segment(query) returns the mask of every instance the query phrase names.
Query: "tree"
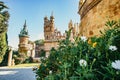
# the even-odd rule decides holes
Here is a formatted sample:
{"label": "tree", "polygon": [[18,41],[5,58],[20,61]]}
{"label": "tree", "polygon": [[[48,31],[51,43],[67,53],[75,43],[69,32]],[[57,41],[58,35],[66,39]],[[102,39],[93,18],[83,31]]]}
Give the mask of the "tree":
{"label": "tree", "polygon": [[42,49],[41,48],[40,57],[45,57],[46,52],[44,51],[46,50]]}
{"label": "tree", "polygon": [[1,63],[5,54],[8,47],[7,39],[7,35],[8,23],[9,15],[8,11],[5,10],[9,8],[5,5],[4,6],[4,2],[0,1],[0,63]]}
{"label": "tree", "polygon": [[40,45],[44,44],[44,40],[42,39],[38,40],[36,40],[35,43],[36,45]]}

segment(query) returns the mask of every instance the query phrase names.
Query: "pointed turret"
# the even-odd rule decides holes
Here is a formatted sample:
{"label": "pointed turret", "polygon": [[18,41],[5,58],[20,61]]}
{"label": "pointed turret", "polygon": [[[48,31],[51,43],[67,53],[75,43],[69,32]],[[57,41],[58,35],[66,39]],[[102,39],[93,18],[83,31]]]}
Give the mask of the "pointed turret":
{"label": "pointed turret", "polygon": [[47,21],[48,23],[48,17],[46,15],[44,18],[44,25]]}
{"label": "pointed turret", "polygon": [[50,20],[54,19],[53,10],[50,17]]}
{"label": "pointed turret", "polygon": [[73,28],[73,23],[71,19],[68,25],[68,28],[69,30]]}
{"label": "pointed turret", "polygon": [[28,54],[30,49],[31,49],[29,42],[29,37],[26,23],[26,19],[25,22],[21,31],[20,30],[19,39],[19,43],[18,48],[19,46],[18,51],[20,54],[24,54],[29,56],[29,54]]}
{"label": "pointed turret", "polygon": [[55,19],[53,15],[53,12],[52,12],[50,17],[50,21],[54,24],[54,19]]}
{"label": "pointed turret", "polygon": [[26,19],[23,27],[24,31],[29,32],[27,30]]}
{"label": "pointed turret", "polygon": [[24,36],[29,37],[27,28],[26,21],[25,19],[25,22],[23,26],[23,28],[20,32],[19,37],[23,37]]}
{"label": "pointed turret", "polygon": [[28,26],[26,26],[26,21],[25,19],[24,28]]}

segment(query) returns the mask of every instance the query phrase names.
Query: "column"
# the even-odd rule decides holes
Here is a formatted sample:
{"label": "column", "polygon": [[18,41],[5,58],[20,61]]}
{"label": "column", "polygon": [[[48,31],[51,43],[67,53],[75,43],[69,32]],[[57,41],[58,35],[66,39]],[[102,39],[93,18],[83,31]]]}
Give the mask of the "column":
{"label": "column", "polygon": [[8,66],[11,66],[12,62],[11,64],[12,60],[12,52],[13,52],[11,48],[10,49],[8,56]]}

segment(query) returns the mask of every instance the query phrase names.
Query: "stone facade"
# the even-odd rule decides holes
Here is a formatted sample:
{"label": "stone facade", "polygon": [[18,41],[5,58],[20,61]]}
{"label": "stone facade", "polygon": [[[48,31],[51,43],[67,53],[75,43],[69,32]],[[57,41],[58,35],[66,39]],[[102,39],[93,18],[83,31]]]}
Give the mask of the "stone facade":
{"label": "stone facade", "polygon": [[28,56],[34,57],[35,55],[35,43],[31,41],[29,41],[29,37],[27,28],[26,24],[26,20],[22,30],[21,31],[19,35],[19,43],[18,48],[19,46],[18,50],[20,54],[26,54]]}
{"label": "stone facade", "polygon": [[79,29],[80,35],[83,35],[89,37],[96,36],[100,36],[100,30],[103,31],[106,27],[105,25],[106,21],[111,20],[116,20],[120,19],[120,1],[118,0],[80,0],[79,5],[79,9],[78,13],[79,13],[81,17],[81,21]]}
{"label": "stone facade", "polygon": [[[58,41],[61,40],[65,39],[66,38],[66,34],[65,33],[61,34],[61,32],[56,29],[55,30],[54,17],[52,14],[50,17],[50,21],[46,16],[44,19],[44,39],[45,37],[44,45],[44,49],[46,52],[46,57],[50,56],[49,55],[49,50],[50,52],[51,48],[53,48],[57,49],[59,45],[58,46]],[[70,39],[72,41],[74,41],[74,38],[76,35],[77,37],[79,32],[78,23],[76,23],[74,24],[71,19],[70,22],[68,24],[68,30],[72,29],[71,30],[71,34]]]}
{"label": "stone facade", "polygon": [[71,28],[71,33],[70,40],[72,40],[77,36],[79,35],[79,24],[77,23],[73,23],[73,21],[71,19],[70,22],[68,24],[68,29],[69,31]]}
{"label": "stone facade", "polygon": [[44,49],[46,52],[46,57],[50,56],[49,55],[49,51],[52,50],[50,49],[54,47],[55,48],[59,47],[58,46],[58,40],[65,39],[65,35],[62,35],[61,32],[56,29],[55,30],[54,17],[52,14],[50,17],[50,21],[47,17],[44,17],[44,39],[45,37],[44,45]]}
{"label": "stone facade", "polygon": [[36,44],[35,51],[35,58],[39,58],[41,53],[41,50],[44,50],[44,44]]}

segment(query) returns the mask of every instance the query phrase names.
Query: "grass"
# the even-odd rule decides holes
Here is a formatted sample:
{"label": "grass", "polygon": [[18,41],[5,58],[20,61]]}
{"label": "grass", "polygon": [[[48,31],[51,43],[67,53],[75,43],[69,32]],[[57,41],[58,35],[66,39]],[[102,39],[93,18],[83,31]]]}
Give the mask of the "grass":
{"label": "grass", "polygon": [[30,67],[39,66],[41,64],[39,63],[29,63],[25,64],[20,64],[13,66],[8,67],[10,68],[17,68]]}

